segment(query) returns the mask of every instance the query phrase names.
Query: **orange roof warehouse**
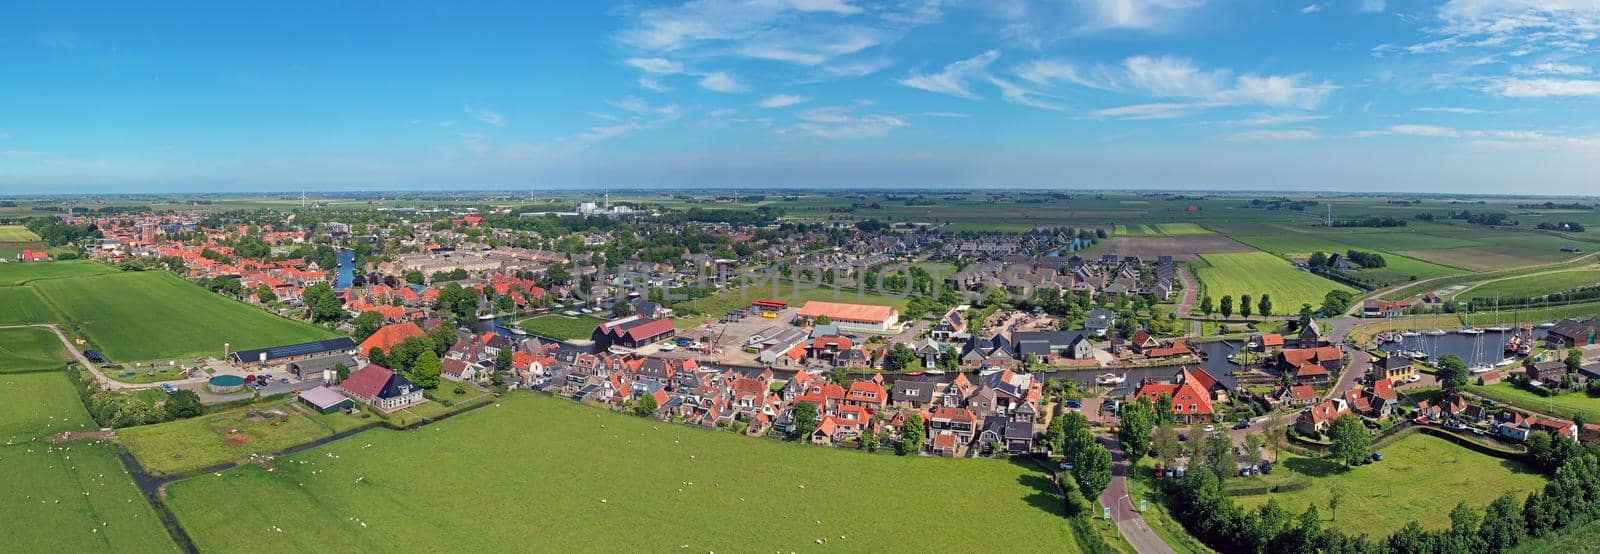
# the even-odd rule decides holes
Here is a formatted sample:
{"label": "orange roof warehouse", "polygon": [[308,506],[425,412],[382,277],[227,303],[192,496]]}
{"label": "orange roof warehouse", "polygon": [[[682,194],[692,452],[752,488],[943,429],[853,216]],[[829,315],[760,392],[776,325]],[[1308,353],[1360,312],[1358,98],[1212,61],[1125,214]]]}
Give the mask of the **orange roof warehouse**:
{"label": "orange roof warehouse", "polygon": [[799,317],[815,319],[824,315],[842,330],[853,330],[867,332],[887,332],[898,323],[899,314],[894,307],[817,301],[808,301],[799,312]]}

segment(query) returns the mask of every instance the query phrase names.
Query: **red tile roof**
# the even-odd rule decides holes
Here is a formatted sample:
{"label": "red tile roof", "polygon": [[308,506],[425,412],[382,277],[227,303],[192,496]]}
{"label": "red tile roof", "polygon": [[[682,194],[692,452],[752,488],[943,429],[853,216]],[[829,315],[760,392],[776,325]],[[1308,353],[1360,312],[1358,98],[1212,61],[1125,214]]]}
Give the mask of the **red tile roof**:
{"label": "red tile roof", "polygon": [[366,340],[361,343],[359,348],[363,355],[367,355],[373,347],[380,348],[386,353],[390,351],[397,345],[411,338],[425,335],[424,331],[412,321],[384,326]]}
{"label": "red tile roof", "polygon": [[387,368],[373,364],[369,364],[355,372],[339,384],[339,386],[354,395],[369,399],[375,397],[387,383],[394,372]]}

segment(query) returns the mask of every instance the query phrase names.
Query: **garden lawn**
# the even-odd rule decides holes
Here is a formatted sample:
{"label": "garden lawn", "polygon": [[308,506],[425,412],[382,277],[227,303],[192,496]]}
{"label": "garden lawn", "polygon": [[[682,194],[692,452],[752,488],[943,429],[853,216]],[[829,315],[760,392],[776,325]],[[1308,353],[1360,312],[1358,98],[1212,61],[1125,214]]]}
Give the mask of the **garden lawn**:
{"label": "garden lawn", "polygon": [[1314,503],[1324,518],[1335,517],[1327,506],[1330,485],[1337,484],[1344,488],[1346,496],[1332,525],[1351,534],[1365,534],[1378,541],[1415,519],[1426,529],[1440,529],[1449,527],[1449,512],[1460,500],[1479,510],[1505,492],[1518,495],[1543,486],[1545,479],[1522,464],[1482,454],[1437,437],[1414,432],[1383,448],[1384,461],[1347,469],[1340,464],[1326,460],[1288,455],[1274,468],[1280,472],[1291,471],[1314,477],[1312,485],[1295,491],[1233,497],[1251,510],[1274,498],[1290,513],[1299,514]]}
{"label": "garden lawn", "polygon": [[71,382],[64,372],[0,374],[0,441],[7,443],[24,443],[63,431],[92,430],[99,428],[90,418]]}
{"label": "garden lawn", "polygon": [[1493,298],[1497,296],[1508,299],[1544,296],[1548,294],[1572,290],[1577,288],[1600,285],[1600,269],[1581,269],[1523,276],[1488,282],[1457,294],[1458,298],[1464,299],[1475,298]]}
{"label": "garden lawn", "polygon": [[53,279],[117,273],[118,269],[96,262],[81,260],[68,261],[0,264],[0,286],[10,286],[22,284],[42,279]]}
{"label": "garden lawn", "polygon": [[[935,545],[994,544],[994,529],[1005,529],[1005,549],[1020,552],[1076,551],[1058,493],[1043,474],[1010,461],[900,457],[786,443],[648,420],[532,393],[514,393],[496,404],[409,432],[376,430],[277,460],[273,473],[252,465],[169,484],[166,499],[201,551],[550,551],[554,550],[735,552],[814,551],[823,548],[862,552],[939,548]],[[955,482],[963,491],[982,491],[982,501],[945,491]],[[938,532],[926,536],[931,519],[961,524],[933,526]]]}
{"label": "garden lawn", "polygon": [[61,316],[30,286],[0,286],[0,325],[25,324],[57,322]]}
{"label": "garden lawn", "polygon": [[71,358],[55,334],[47,329],[32,327],[17,327],[15,328],[0,328],[0,373],[4,373],[62,369]]}
{"label": "garden lawn", "polygon": [[1223,296],[1232,295],[1237,303],[1241,295],[1249,294],[1255,304],[1263,294],[1270,294],[1274,311],[1278,315],[1293,313],[1303,303],[1320,306],[1327,291],[1336,290],[1354,292],[1353,288],[1298,269],[1288,262],[1274,255],[1262,252],[1211,253],[1199,255],[1206,264],[1197,264],[1196,274],[1203,286],[1203,293],[1212,296],[1219,306]]}
{"label": "garden lawn", "polygon": [[1582,413],[1588,421],[1600,421],[1600,398],[1590,397],[1583,391],[1564,393],[1556,396],[1548,397],[1520,388],[1509,382],[1502,382],[1490,385],[1469,385],[1466,390],[1497,401],[1514,405],[1525,409],[1560,417],[1570,418],[1577,413]]}
{"label": "garden lawn", "polygon": [[64,279],[38,280],[32,284],[71,321],[102,352],[114,360],[125,362],[168,359],[204,355],[221,357],[226,342],[234,351],[334,338],[337,334],[327,330],[282,318],[256,308],[218,295],[166,272],[139,272]]}
{"label": "garden lawn", "polygon": [[111,445],[88,442],[53,445],[38,443],[19,444],[0,447],[0,472],[6,476],[0,480],[0,509],[6,513],[0,520],[0,531],[5,538],[5,550],[16,552],[177,552],[176,547],[155,511],[134,484]]}
{"label": "garden lawn", "polygon": [[30,242],[42,240],[39,236],[23,226],[19,225],[0,225],[0,242]]}
{"label": "garden lawn", "polygon": [[517,325],[529,333],[539,336],[561,340],[585,340],[590,339],[597,326],[605,321],[600,318],[588,315],[572,316],[551,313],[538,315],[518,321]]}
{"label": "garden lawn", "polygon": [[[123,443],[148,471],[154,474],[173,474],[197,470],[245,459],[251,454],[269,454],[336,434],[360,424],[331,425],[326,419],[363,421],[358,416],[340,415],[318,418],[298,405],[298,399],[281,398],[193,418],[157,424],[125,428],[118,431]],[[378,421],[374,415],[369,421]]]}

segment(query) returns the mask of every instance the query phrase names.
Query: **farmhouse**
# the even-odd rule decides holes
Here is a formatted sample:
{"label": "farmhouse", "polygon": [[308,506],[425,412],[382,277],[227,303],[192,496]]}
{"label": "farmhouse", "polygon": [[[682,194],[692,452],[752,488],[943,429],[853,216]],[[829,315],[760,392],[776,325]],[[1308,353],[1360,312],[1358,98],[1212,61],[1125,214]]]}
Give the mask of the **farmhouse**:
{"label": "farmhouse", "polygon": [[347,379],[338,385],[339,391],[374,408],[384,412],[391,412],[425,401],[422,388],[417,387],[404,377],[387,368],[370,364],[353,373]]}
{"label": "farmhouse", "polygon": [[868,332],[887,332],[898,323],[899,313],[893,307],[816,301],[809,301],[800,309],[799,317],[815,320],[825,316],[841,329]]}
{"label": "farmhouse", "polygon": [[357,348],[356,344],[349,338],[340,338],[233,352],[227,356],[232,361],[244,367],[263,367],[303,361],[321,357],[354,354]]}
{"label": "farmhouse", "polygon": [[1214,415],[1213,401],[1226,401],[1226,392],[1213,376],[1203,370],[1186,368],[1179,374],[1176,383],[1165,383],[1149,379],[1144,382],[1135,394],[1135,398],[1147,398],[1154,402],[1159,402],[1162,395],[1170,395],[1174,414],[1180,423],[1190,423],[1204,421],[1211,421]]}
{"label": "farmhouse", "polygon": [[1331,377],[1330,372],[1342,369],[1343,353],[1338,347],[1325,346],[1314,348],[1286,349],[1279,352],[1278,367],[1280,371],[1289,372],[1295,376],[1296,384],[1319,384],[1328,382]]}
{"label": "farmhouse", "polygon": [[1406,357],[1396,354],[1392,354],[1373,363],[1370,372],[1374,380],[1383,379],[1393,383],[1398,383],[1406,381],[1417,373],[1414,364]]}
{"label": "farmhouse", "polygon": [[592,334],[596,349],[605,349],[615,346],[627,348],[636,348],[657,342],[674,338],[676,329],[670,320],[654,319],[638,315],[632,315],[600,324]]}
{"label": "farmhouse", "polygon": [[394,347],[411,338],[426,335],[425,331],[414,322],[405,322],[384,326],[360,344],[359,349],[363,356],[369,355],[372,349],[377,348],[386,353],[392,351]]}

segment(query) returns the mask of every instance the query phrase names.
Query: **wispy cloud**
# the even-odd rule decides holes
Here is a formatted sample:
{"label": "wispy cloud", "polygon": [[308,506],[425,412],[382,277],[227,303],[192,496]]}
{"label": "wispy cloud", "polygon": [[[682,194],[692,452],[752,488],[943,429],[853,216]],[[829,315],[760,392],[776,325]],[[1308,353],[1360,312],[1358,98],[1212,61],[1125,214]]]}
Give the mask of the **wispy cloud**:
{"label": "wispy cloud", "polygon": [[858,113],[859,108],[851,106],[831,106],[802,110],[796,114],[797,123],[775,130],[779,134],[802,133],[828,139],[855,139],[883,137],[893,129],[906,127],[910,124],[904,117],[890,114]]}
{"label": "wispy cloud", "polygon": [[1203,4],[1202,0],[1090,0],[1086,2],[1090,18],[1083,28],[1087,30],[1093,30],[1123,28],[1130,29],[1148,29],[1158,26],[1174,15]]}
{"label": "wispy cloud", "polygon": [[1360,7],[1360,11],[1370,13],[1380,13],[1386,11],[1386,0],[1361,0]]}
{"label": "wispy cloud", "polygon": [[469,105],[464,107],[464,111],[473,118],[485,123],[499,128],[505,124],[505,118],[499,113],[490,109],[474,107]]}
{"label": "wispy cloud", "polygon": [[1600,96],[1600,81],[1545,78],[1533,78],[1529,79],[1500,79],[1485,88],[1486,92],[1506,97],[1527,98],[1584,96]]}
{"label": "wispy cloud", "polygon": [[1322,134],[1317,129],[1292,129],[1288,130],[1257,130],[1226,134],[1219,136],[1225,140],[1239,142],[1272,143],[1278,143],[1297,142],[1322,138]]}
{"label": "wispy cloud", "polygon": [[1357,137],[1368,137],[1394,135],[1409,136],[1456,138],[1463,136],[1461,132],[1452,128],[1433,125],[1413,124],[1401,124],[1378,130],[1359,131],[1353,134]]}
{"label": "wispy cloud", "polygon": [[978,78],[986,74],[987,67],[999,57],[998,51],[990,50],[974,57],[954,62],[937,72],[927,74],[916,71],[898,81],[902,85],[927,91],[975,100],[982,98],[970,90],[968,81]]}
{"label": "wispy cloud", "polygon": [[1312,3],[1314,4],[1309,4],[1301,8],[1299,12],[1303,14],[1311,14],[1319,12],[1325,8],[1323,4]]}
{"label": "wispy cloud", "polygon": [[641,77],[637,79],[637,84],[641,87],[656,92],[668,92],[674,89],[657,80],[647,77]]}
{"label": "wispy cloud", "polygon": [[809,99],[804,96],[789,94],[779,94],[767,97],[761,100],[760,106],[764,108],[774,109],[788,107],[805,102]]}
{"label": "wispy cloud", "polygon": [[719,71],[706,74],[698,81],[698,85],[703,88],[709,90],[722,93],[739,93],[749,91],[748,87],[726,72]]}
{"label": "wispy cloud", "polygon": [[655,74],[673,74],[682,73],[684,69],[683,65],[679,62],[663,58],[631,58],[624,61],[629,65],[645,72]]}
{"label": "wispy cloud", "polygon": [[1545,62],[1526,66],[1519,65],[1512,68],[1513,73],[1528,75],[1586,75],[1593,72],[1591,67],[1573,64],[1550,62]]}
{"label": "wispy cloud", "polygon": [[1227,124],[1237,126],[1257,126],[1261,127],[1285,125],[1327,119],[1327,115],[1303,114],[1288,113],[1282,114],[1272,114],[1258,113],[1254,117],[1226,122]]}
{"label": "wispy cloud", "polygon": [[1492,111],[1474,108],[1456,107],[1418,107],[1412,111],[1423,112],[1441,113],[1464,114],[1485,114],[1496,113]]}
{"label": "wispy cloud", "polygon": [[1141,120],[1170,119],[1185,117],[1209,107],[1191,103],[1149,103],[1094,110],[1093,115],[1100,117],[1120,119]]}

